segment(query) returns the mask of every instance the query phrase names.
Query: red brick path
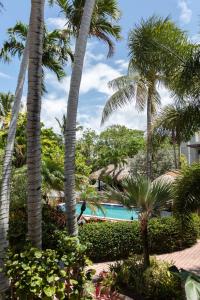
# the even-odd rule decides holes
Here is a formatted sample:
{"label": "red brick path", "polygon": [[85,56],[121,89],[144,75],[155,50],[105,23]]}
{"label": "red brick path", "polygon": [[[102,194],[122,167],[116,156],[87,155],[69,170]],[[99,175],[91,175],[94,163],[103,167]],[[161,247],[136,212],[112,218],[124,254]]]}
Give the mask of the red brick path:
{"label": "red brick path", "polygon": [[[200,276],[200,240],[192,247],[184,250],[166,254],[161,255],[157,255],[156,258],[162,260],[166,261],[171,262],[179,268],[182,268],[196,273]],[[97,275],[102,271],[108,271],[109,269],[109,265],[113,263],[114,262],[108,262],[106,263],[98,263],[93,265],[93,267],[96,271],[96,275]]]}

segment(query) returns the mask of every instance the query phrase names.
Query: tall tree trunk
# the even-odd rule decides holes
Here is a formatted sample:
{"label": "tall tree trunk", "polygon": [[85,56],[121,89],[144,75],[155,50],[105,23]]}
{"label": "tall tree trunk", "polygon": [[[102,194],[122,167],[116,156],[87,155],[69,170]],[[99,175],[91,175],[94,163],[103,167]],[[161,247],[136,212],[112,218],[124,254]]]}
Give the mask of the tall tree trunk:
{"label": "tall tree trunk", "polygon": [[[5,253],[5,249],[8,245],[7,237],[7,233],[9,224],[9,215],[10,193],[10,185],[12,166],[12,158],[14,149],[14,145],[16,132],[18,115],[19,115],[21,101],[26,73],[27,68],[28,64],[28,39],[27,37],[26,45],[24,50],[19,72],[17,86],[16,88],[14,101],[12,109],[11,119],[9,127],[7,141],[4,158],[3,165],[2,179],[0,201],[0,234],[1,232],[0,239],[0,269],[3,265],[3,260]],[[3,273],[0,273],[0,292],[6,290],[7,284],[5,279]]]}
{"label": "tall tree trunk", "polygon": [[151,181],[152,177],[152,97],[154,86],[154,84],[152,84],[148,89],[147,109],[147,176]]}
{"label": "tall tree trunk", "polygon": [[76,212],[75,184],[75,154],[76,132],[76,126],[78,103],[79,93],[82,75],[83,66],[85,53],[86,52],[87,40],[90,27],[91,19],[95,3],[95,0],[86,0],[82,18],[78,37],[76,41],[75,54],[74,58],[74,62],[71,79],[67,110],[67,117],[65,131],[65,200],[66,204],[67,224],[68,233],[72,236],[76,236],[78,234],[78,230]]}
{"label": "tall tree trunk", "polygon": [[178,144],[178,169],[182,168],[181,167],[181,146],[179,142]]}
{"label": "tall tree trunk", "polygon": [[149,251],[148,234],[148,223],[146,219],[142,219],[144,220],[141,220],[141,233],[143,246],[143,250],[144,264],[145,269],[149,267],[150,265],[150,258]]}
{"label": "tall tree trunk", "polygon": [[177,155],[176,148],[176,143],[174,131],[172,131],[172,140],[173,148],[174,156],[174,160],[175,168],[178,169]]}
{"label": "tall tree trunk", "polygon": [[28,236],[33,246],[40,248],[42,244],[42,222],[41,199],[41,156],[40,133],[40,119],[41,105],[42,83],[42,63],[43,45],[44,23],[44,0],[31,0],[31,14],[29,28],[29,57],[28,80],[27,114],[27,152],[28,184],[27,193],[28,191]]}

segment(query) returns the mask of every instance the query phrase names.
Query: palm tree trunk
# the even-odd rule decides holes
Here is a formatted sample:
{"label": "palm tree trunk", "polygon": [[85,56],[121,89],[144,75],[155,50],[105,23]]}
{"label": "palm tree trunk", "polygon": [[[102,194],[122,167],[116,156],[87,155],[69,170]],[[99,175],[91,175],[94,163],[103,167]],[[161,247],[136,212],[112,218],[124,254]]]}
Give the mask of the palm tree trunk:
{"label": "palm tree trunk", "polygon": [[28,236],[33,246],[40,248],[42,243],[42,231],[41,190],[41,157],[40,134],[40,117],[41,105],[42,83],[42,61],[43,45],[44,23],[44,0],[31,0],[31,14],[29,28],[30,37],[29,42],[29,57],[28,80],[27,114],[27,150],[28,186],[27,190],[28,194]]}
{"label": "palm tree trunk", "polygon": [[76,214],[75,182],[75,154],[76,132],[76,127],[77,113],[79,93],[81,81],[83,66],[84,58],[86,50],[87,40],[90,27],[91,19],[95,3],[95,0],[86,0],[83,14],[82,18],[78,37],[76,43],[74,60],[74,64],[72,72],[68,102],[67,111],[67,117],[65,131],[65,200],[66,204],[67,224],[68,233],[72,236],[76,236],[78,234],[78,230]]}
{"label": "palm tree trunk", "polygon": [[154,87],[154,84],[152,84],[148,89],[147,109],[147,176],[151,181],[152,177],[152,95]]}
{"label": "palm tree trunk", "polygon": [[176,142],[174,130],[172,132],[172,140],[174,155],[174,160],[175,168],[178,169],[177,153],[176,150]]}
{"label": "palm tree trunk", "polygon": [[178,144],[178,169],[182,168],[181,167],[181,147],[179,142]]}
{"label": "palm tree trunk", "polygon": [[[12,109],[11,119],[8,132],[7,142],[6,146],[4,159],[3,163],[2,182],[1,188],[0,203],[0,233],[1,231],[0,240],[0,269],[3,265],[3,260],[5,253],[5,249],[8,245],[7,237],[7,233],[9,224],[9,215],[10,193],[10,185],[12,166],[12,159],[16,132],[18,115],[19,115],[21,101],[26,73],[27,68],[28,64],[28,39],[27,37],[26,45],[24,50],[19,72],[17,86],[16,88],[14,101]],[[0,273],[0,292],[6,290],[7,286],[3,273]]]}
{"label": "palm tree trunk", "polygon": [[150,265],[150,258],[149,251],[148,234],[148,224],[147,220],[143,219],[142,221],[141,219],[141,231],[143,246],[144,265],[144,267],[145,269],[149,267]]}

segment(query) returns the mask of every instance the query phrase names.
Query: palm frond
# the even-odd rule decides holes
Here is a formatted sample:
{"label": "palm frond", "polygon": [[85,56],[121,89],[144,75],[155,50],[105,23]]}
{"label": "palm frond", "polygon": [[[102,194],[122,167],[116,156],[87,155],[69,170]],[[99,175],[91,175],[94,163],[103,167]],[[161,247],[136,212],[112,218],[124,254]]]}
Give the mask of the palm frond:
{"label": "palm frond", "polygon": [[102,119],[101,124],[104,124],[105,122],[113,112],[120,108],[124,107],[124,106],[132,101],[135,93],[135,89],[134,84],[131,84],[119,90],[112,95],[107,101],[104,107],[102,114]]}

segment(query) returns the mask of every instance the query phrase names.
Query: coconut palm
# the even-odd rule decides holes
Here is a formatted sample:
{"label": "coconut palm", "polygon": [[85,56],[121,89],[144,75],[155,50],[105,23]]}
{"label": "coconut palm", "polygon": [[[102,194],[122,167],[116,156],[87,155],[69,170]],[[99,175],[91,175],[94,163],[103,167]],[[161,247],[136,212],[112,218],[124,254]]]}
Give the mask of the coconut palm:
{"label": "coconut palm", "polygon": [[41,106],[42,84],[42,63],[43,47],[44,25],[44,0],[32,0],[30,21],[29,26],[29,56],[28,79],[27,115],[27,173],[28,185],[27,189],[28,199],[27,205],[28,209],[28,235],[33,246],[41,248],[42,243],[42,226],[41,222],[42,218],[41,211],[41,159],[40,132],[40,114]]}
{"label": "coconut palm", "polygon": [[147,175],[150,179],[152,176],[152,115],[160,101],[160,97],[157,90],[158,82],[166,83],[166,78],[163,71],[165,68],[165,75],[170,72],[169,65],[175,67],[177,64],[177,58],[173,59],[171,52],[162,50],[164,49],[159,46],[160,42],[162,45],[177,51],[179,50],[186,41],[185,35],[172,22],[167,19],[163,19],[153,16],[146,21],[142,20],[141,24],[129,33],[129,44],[130,61],[128,74],[110,82],[110,85],[115,91],[114,95],[108,100],[103,110],[102,121],[103,123],[108,118],[113,111],[132,101],[135,96],[137,108],[142,111],[147,106]]}
{"label": "coconut palm", "polygon": [[[158,138],[158,136],[163,138],[168,137],[171,141],[173,145],[174,149],[175,164],[177,168],[180,168],[180,146],[182,142],[186,142],[190,140],[190,139],[196,132],[200,130],[200,109],[198,105],[184,105],[171,104],[173,105],[168,105],[162,109],[160,113],[157,117],[154,122],[154,133]],[[177,160],[176,153],[176,144],[178,147],[178,158]]]}
{"label": "coconut palm", "polygon": [[159,214],[160,211],[166,208],[172,197],[171,192],[171,188],[170,184],[162,181],[156,181],[152,182],[145,177],[139,176],[141,177],[129,177],[122,181],[123,193],[117,189],[110,189],[106,194],[107,197],[117,201],[128,207],[130,209],[135,209],[138,211],[138,215],[140,224],[141,235],[143,243],[144,265],[146,268],[150,266],[149,252],[148,231],[148,222],[151,217]]}
{"label": "coconut palm", "polygon": [[95,4],[95,0],[86,0],[82,17],[79,33],[76,42],[74,62],[71,78],[70,87],[67,110],[67,117],[65,129],[65,197],[67,217],[67,227],[68,231],[71,236],[75,236],[78,234],[78,230],[76,214],[75,182],[75,154],[76,132],[76,124],[77,116],[78,100],[81,81],[83,66],[84,58],[86,50],[87,40],[89,32],[92,14]]}
{"label": "coconut palm", "polygon": [[[8,32],[9,38],[4,44],[1,51],[1,56],[8,59],[12,56],[18,54],[18,56],[22,58],[16,91],[12,111],[11,119],[8,132],[7,143],[5,151],[5,155],[3,167],[2,183],[1,194],[1,203],[8,206],[9,201],[10,197],[9,189],[11,173],[12,163],[12,158],[14,149],[14,145],[18,118],[20,108],[24,82],[25,78],[26,70],[28,66],[28,52],[29,36],[27,39],[28,30],[28,26],[21,23],[17,23],[14,27],[9,29]],[[67,62],[69,57],[73,58],[69,46],[69,40],[66,34],[66,30],[55,30],[49,33],[45,28],[44,33],[44,39],[43,44],[44,50],[42,58],[42,62],[43,68],[47,68],[54,72],[59,80],[65,76],[64,67],[65,63]],[[8,215],[3,217],[2,218],[2,222],[8,222]],[[43,71],[43,77],[44,75],[44,69]]]}
{"label": "coconut palm", "polygon": [[[103,124],[107,120],[111,113],[129,103],[134,100],[136,104],[136,109],[140,112],[144,110],[147,105],[147,112],[148,128],[151,127],[151,122],[152,116],[156,111],[161,102],[160,96],[156,88],[155,82],[153,86],[143,77],[138,73],[134,72],[133,73],[130,67],[128,74],[124,76],[120,77],[109,82],[109,87],[113,89],[115,92],[107,101],[104,107],[102,115],[102,119],[101,123]],[[151,163],[152,158],[148,156],[151,154],[151,130],[148,129],[147,131],[148,159],[147,174],[150,178],[152,176]],[[163,78],[158,78],[161,80]]]}
{"label": "coconut palm", "polygon": [[[121,28],[116,24],[120,17],[120,12],[118,8],[116,0],[96,0],[94,9],[91,21],[89,33],[89,37],[95,37],[104,42],[109,46],[108,56],[111,56],[114,52],[114,43],[112,38],[117,39],[117,40],[121,38],[120,34]],[[80,27],[81,19],[85,3],[85,0],[49,0],[49,3],[52,4],[56,3],[60,8],[66,19],[66,27],[72,35],[77,36]]]}
{"label": "coconut palm", "polygon": [[12,107],[12,106],[14,99],[14,95],[9,92],[7,93],[0,93],[0,120],[2,123],[3,118],[7,116],[9,112],[10,114]]}

